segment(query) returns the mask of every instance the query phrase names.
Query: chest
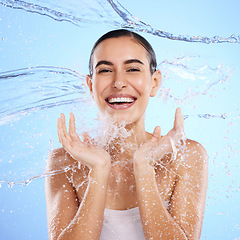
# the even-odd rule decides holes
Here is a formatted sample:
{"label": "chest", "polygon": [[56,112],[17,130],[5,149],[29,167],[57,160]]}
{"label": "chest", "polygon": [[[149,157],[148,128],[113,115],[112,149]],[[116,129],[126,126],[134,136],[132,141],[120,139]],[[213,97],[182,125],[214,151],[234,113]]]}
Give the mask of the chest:
{"label": "chest", "polygon": [[[106,208],[122,210],[125,209],[133,208],[138,206],[137,199],[136,189],[136,185],[133,168],[130,164],[125,166],[116,166],[112,168],[108,184],[106,202]],[[173,192],[176,181],[177,176],[176,172],[169,167],[161,167],[159,166],[155,168],[155,183],[161,196],[164,201],[169,201]],[[80,203],[83,199],[88,185],[88,172],[85,174],[81,174],[82,176],[80,179],[79,176],[80,172],[76,171],[71,174],[71,181],[76,189],[77,193]]]}
{"label": "chest", "polygon": [[[106,207],[112,209],[124,209],[133,208],[138,206],[136,188],[136,184],[133,169],[126,172],[120,171],[113,172],[110,178],[108,186],[108,190],[106,202]],[[168,168],[157,167],[155,170],[155,183],[162,198],[164,202],[169,202],[172,194],[174,190],[174,187],[176,182],[177,176],[176,172]]]}

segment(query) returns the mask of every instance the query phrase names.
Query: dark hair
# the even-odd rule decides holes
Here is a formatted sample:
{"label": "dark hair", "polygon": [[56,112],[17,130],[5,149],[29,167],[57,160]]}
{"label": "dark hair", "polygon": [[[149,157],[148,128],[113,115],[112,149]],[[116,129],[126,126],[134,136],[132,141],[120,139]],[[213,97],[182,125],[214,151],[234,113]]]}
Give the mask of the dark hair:
{"label": "dark hair", "polygon": [[129,37],[133,38],[140,44],[145,48],[148,54],[149,61],[150,67],[150,71],[152,75],[156,70],[157,63],[156,60],[156,56],[154,51],[150,43],[144,38],[138,34],[134,32],[128,30],[122,29],[117,29],[119,30],[115,30],[108,32],[98,39],[94,45],[92,49],[89,61],[89,72],[90,76],[92,76],[93,70],[93,62],[92,64],[93,59],[93,55],[96,48],[101,42],[107,39],[113,38],[124,37]]}

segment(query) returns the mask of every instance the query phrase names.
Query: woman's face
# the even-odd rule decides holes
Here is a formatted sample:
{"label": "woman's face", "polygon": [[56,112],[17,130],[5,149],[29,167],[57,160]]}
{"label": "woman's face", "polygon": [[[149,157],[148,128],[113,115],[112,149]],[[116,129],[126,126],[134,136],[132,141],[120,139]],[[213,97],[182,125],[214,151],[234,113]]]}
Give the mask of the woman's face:
{"label": "woman's face", "polygon": [[93,70],[92,79],[88,75],[87,82],[92,95],[98,106],[102,114],[106,116],[114,116],[117,120],[124,121],[131,123],[144,120],[144,115],[150,96],[154,96],[156,93],[161,80],[161,76],[159,71],[157,71],[152,75],[150,72],[150,67],[147,52],[144,47],[143,47],[130,37],[121,37],[117,38],[112,38],[102,41],[96,48],[93,57]]}

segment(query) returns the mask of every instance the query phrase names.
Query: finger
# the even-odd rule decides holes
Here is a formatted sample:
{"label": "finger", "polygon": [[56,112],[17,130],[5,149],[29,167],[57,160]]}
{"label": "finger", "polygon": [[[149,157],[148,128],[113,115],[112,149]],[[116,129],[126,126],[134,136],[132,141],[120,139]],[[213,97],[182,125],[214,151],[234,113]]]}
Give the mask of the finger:
{"label": "finger", "polygon": [[69,134],[72,135],[76,132],[75,122],[75,118],[73,113],[70,113],[69,126]]}
{"label": "finger", "polygon": [[180,142],[179,143],[183,144],[181,142],[182,139],[184,141],[186,139],[184,131],[184,117],[182,113],[180,108],[177,108],[176,111],[174,127],[175,133],[177,133],[174,138],[177,142],[176,141],[176,145],[180,139]]}
{"label": "finger", "polygon": [[61,141],[61,140],[64,136],[65,135],[63,127],[64,128],[63,126],[64,124],[63,118],[60,114],[60,118],[57,119],[57,130],[60,143]]}
{"label": "finger", "polygon": [[59,119],[58,120],[58,134],[60,143],[64,146],[69,145],[70,141],[71,141],[69,135],[68,135],[65,123],[65,118],[64,114],[61,114]]}
{"label": "finger", "polygon": [[161,130],[160,126],[159,126],[155,127],[155,128],[153,132],[153,138],[158,139],[158,141],[161,137]]}
{"label": "finger", "polygon": [[184,127],[184,119],[183,115],[181,111],[181,108],[177,108],[175,114],[174,129],[182,129],[183,131]]}
{"label": "finger", "polygon": [[66,122],[65,116],[62,112],[60,115],[61,122],[61,126],[63,130],[65,137],[67,134],[67,130],[65,122]]}
{"label": "finger", "polygon": [[69,131],[70,137],[71,137],[73,141],[78,141],[78,143],[80,139],[78,134],[76,133],[76,129],[75,118],[73,113],[70,113],[69,126]]}
{"label": "finger", "polygon": [[179,108],[180,112],[179,110],[179,122],[182,127],[184,126],[184,115],[182,113],[181,108]]}
{"label": "finger", "polygon": [[173,155],[173,159],[176,159],[177,152],[177,148],[174,140],[170,137],[170,139],[169,139],[171,144]]}
{"label": "finger", "polygon": [[57,120],[57,130],[59,141],[61,144],[61,140],[62,136],[61,137],[62,133],[61,128],[62,128],[61,124],[61,120],[59,117]]}
{"label": "finger", "polygon": [[71,150],[72,146],[71,144],[72,142],[68,134],[66,136],[63,129],[64,128],[59,128],[58,132],[59,138],[59,140],[65,150],[68,152]]}

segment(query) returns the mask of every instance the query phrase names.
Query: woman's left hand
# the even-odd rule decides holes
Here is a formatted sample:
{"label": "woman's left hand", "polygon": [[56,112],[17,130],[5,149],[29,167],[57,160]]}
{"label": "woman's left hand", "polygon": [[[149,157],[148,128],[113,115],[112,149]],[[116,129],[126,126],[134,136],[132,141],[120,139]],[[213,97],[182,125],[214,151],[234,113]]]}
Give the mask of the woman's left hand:
{"label": "woman's left hand", "polygon": [[175,114],[175,119],[173,128],[169,131],[167,135],[161,137],[161,129],[159,126],[155,127],[152,138],[147,142],[145,143],[138,149],[137,150],[134,155],[134,164],[146,165],[146,164],[154,166],[155,165],[159,163],[164,156],[165,155],[171,153],[176,159],[176,155],[180,147],[183,146],[183,142],[185,141],[184,126],[184,119],[180,108],[177,108]]}

